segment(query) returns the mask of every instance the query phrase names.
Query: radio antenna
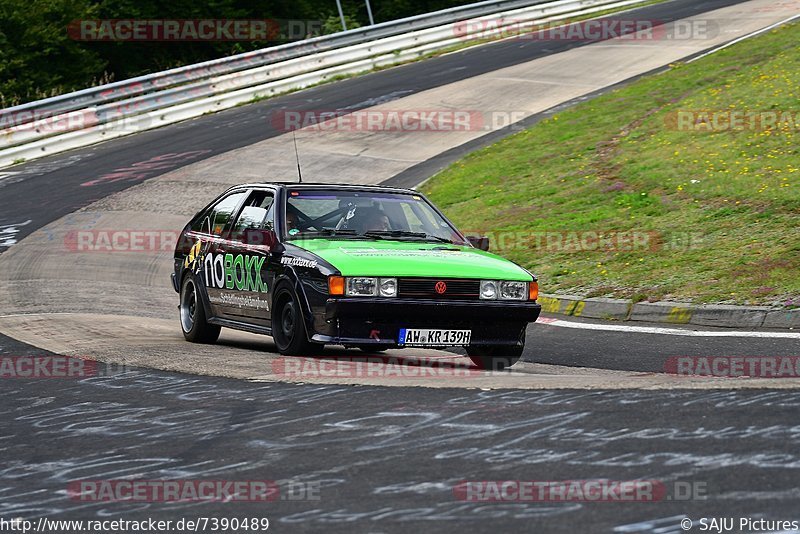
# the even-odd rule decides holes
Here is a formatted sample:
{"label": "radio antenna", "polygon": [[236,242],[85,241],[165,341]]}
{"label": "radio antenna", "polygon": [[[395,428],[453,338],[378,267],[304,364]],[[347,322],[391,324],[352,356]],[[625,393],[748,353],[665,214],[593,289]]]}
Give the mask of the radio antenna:
{"label": "radio antenna", "polygon": [[298,151],[297,146],[296,138],[295,134],[295,130],[293,129],[292,131],[293,141],[296,158],[297,169],[298,177],[298,183],[302,183],[302,177]]}

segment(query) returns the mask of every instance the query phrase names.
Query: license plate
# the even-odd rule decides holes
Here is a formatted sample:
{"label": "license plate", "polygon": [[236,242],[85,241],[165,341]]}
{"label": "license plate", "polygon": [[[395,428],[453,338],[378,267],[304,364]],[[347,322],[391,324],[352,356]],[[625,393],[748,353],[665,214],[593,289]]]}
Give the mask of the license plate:
{"label": "license plate", "polygon": [[399,330],[398,340],[398,344],[408,346],[464,346],[470,344],[471,334],[471,330],[424,329],[406,329],[404,328]]}

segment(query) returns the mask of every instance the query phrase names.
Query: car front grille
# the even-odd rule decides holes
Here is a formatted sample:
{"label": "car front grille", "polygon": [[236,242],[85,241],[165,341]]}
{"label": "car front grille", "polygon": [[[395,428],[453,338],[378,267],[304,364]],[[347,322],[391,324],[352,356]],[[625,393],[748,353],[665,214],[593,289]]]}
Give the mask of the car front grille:
{"label": "car front grille", "polygon": [[[398,281],[398,297],[403,298],[421,298],[467,300],[479,300],[480,280],[449,279],[445,278],[438,279],[436,278],[400,278]],[[437,291],[437,284],[445,284],[444,292]],[[439,285],[440,290],[443,287]]]}

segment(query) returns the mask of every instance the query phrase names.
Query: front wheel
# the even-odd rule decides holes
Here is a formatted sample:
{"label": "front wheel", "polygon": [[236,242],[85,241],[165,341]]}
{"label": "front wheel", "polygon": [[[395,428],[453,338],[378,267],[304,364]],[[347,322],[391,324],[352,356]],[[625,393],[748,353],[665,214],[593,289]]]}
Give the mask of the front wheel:
{"label": "front wheel", "polygon": [[284,285],[277,290],[274,301],[272,320],[273,338],[280,353],[286,355],[298,355],[307,354],[321,349],[323,345],[310,342],[308,340],[299,300],[293,291]]}
{"label": "front wheel", "polygon": [[188,274],[181,285],[179,312],[182,331],[185,339],[191,342],[212,344],[216,342],[220,334],[221,328],[218,326],[209,324],[198,292],[196,284],[192,276]]}
{"label": "front wheel", "polygon": [[525,337],[525,330],[523,329],[520,336],[520,344],[515,346],[495,345],[471,345],[466,347],[467,354],[475,365],[481,369],[488,370],[502,370],[515,364],[521,357],[524,351]]}

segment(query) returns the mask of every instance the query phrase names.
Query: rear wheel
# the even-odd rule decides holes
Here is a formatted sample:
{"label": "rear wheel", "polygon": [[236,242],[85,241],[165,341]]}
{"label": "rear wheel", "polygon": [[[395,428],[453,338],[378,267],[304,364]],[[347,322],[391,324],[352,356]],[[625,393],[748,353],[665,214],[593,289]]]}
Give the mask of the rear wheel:
{"label": "rear wheel", "polygon": [[520,336],[520,345],[515,346],[497,345],[471,345],[466,347],[466,351],[473,363],[481,369],[488,370],[502,370],[515,364],[521,357],[524,351],[525,337],[525,329],[523,329]]}
{"label": "rear wheel", "polygon": [[309,342],[298,298],[289,287],[283,286],[277,290],[274,301],[272,320],[273,338],[280,353],[287,355],[296,355],[307,354],[323,348],[321,344]]}
{"label": "rear wheel", "polygon": [[221,327],[207,323],[206,314],[199,296],[196,284],[192,276],[188,275],[184,280],[181,287],[180,298],[180,319],[182,331],[186,340],[197,343],[215,343],[220,335]]}

